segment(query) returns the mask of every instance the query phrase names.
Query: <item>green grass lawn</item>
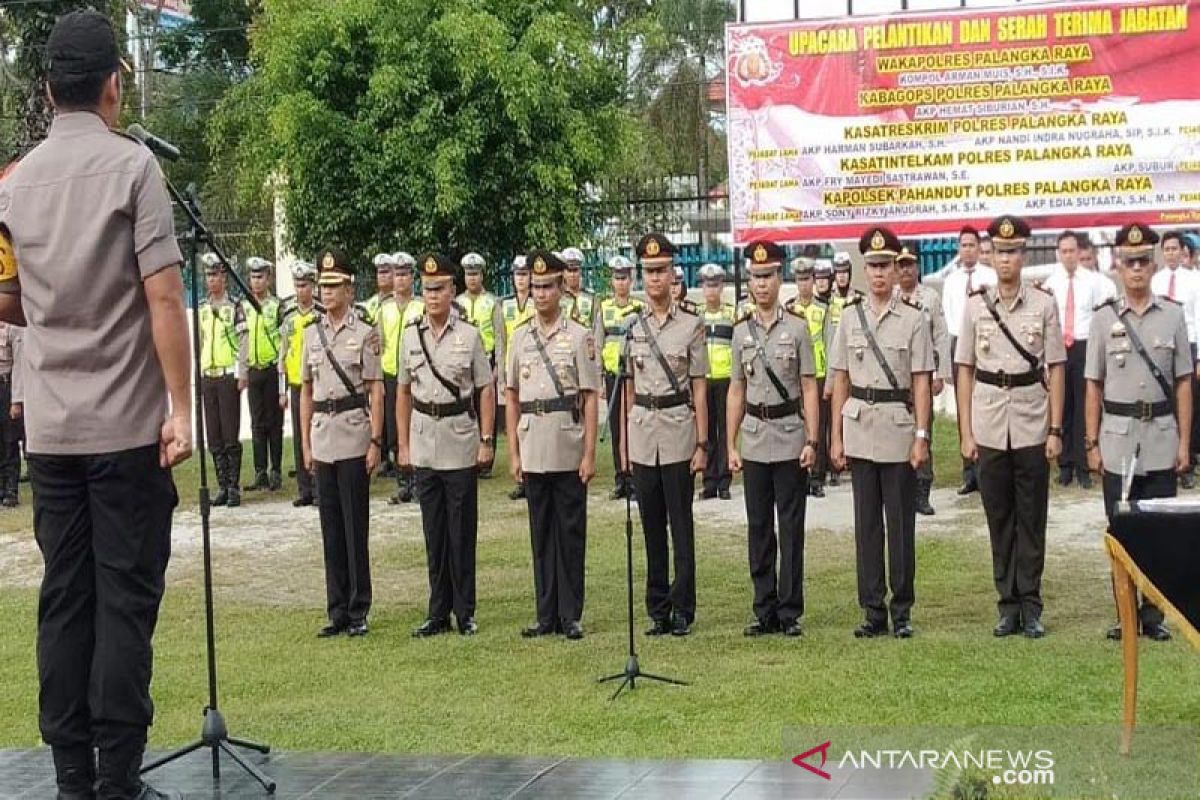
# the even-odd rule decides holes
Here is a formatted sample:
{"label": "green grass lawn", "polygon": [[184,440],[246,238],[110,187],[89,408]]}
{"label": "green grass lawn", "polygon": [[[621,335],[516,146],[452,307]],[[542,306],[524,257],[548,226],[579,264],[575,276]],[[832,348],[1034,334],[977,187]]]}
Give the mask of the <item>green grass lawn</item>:
{"label": "green grass lawn", "polygon": [[[423,549],[416,529],[375,542],[372,561],[377,587],[370,637],[319,642],[313,637],[323,618],[319,580],[319,544],[291,560],[266,548],[250,561],[218,563],[217,620],[223,707],[236,735],[267,741],[279,749],[645,757],[780,757],[785,728],[811,725],[1030,726],[1114,725],[1120,720],[1120,649],[1102,638],[1114,611],[1100,551],[1051,554],[1046,572],[1046,640],[993,639],[994,601],[986,535],[918,536],[916,638],[910,641],[852,639],[857,621],[853,538],[826,531],[810,516],[806,555],[806,635],[801,640],[743,638],[751,599],[743,528],[721,523],[708,501],[696,504],[699,607],[695,633],[688,639],[649,640],[640,634],[647,621],[637,589],[637,643],[645,670],[689,680],[689,688],[645,684],[613,703],[595,678],[622,669],[626,655],[623,507],[597,499],[611,487],[611,466],[603,456],[590,512],[585,641],[521,640],[516,633],[534,614],[525,506],[505,499],[511,483],[502,474],[482,484],[479,561],[479,636],[415,641],[408,633],[422,619],[426,592]],[[180,744],[196,736],[206,698],[203,613],[198,558],[169,586],[156,641],[154,747]],[[35,655],[36,590],[0,587],[0,720],[0,748],[37,745]],[[1200,717],[1200,661],[1183,642],[1143,646],[1140,715],[1142,725],[1193,723]],[[935,436],[942,484],[957,483],[956,436],[941,422]],[[5,531],[29,529],[28,504],[2,518]],[[177,475],[185,503],[194,503],[194,463]],[[300,598],[272,588],[293,583],[306,587]],[[642,575],[641,539],[635,540],[635,567]],[[377,496],[391,489],[386,481],[374,482]]]}

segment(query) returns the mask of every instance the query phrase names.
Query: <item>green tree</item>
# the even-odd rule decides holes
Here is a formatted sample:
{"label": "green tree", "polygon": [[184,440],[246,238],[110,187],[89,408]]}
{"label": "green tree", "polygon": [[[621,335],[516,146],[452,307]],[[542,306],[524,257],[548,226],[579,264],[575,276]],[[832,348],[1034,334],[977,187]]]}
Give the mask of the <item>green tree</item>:
{"label": "green tree", "polygon": [[210,139],[221,166],[237,174],[240,201],[252,204],[277,189],[282,195],[292,245],[300,253],[311,253],[326,243],[339,243],[362,260],[376,250],[439,248],[456,253],[472,248],[497,259],[532,246],[555,246],[578,240],[584,234],[581,207],[587,185],[623,163],[636,144],[631,117],[623,108],[624,74],[595,47],[596,22],[573,0],[267,0],[251,41],[255,72],[226,96],[210,125]]}

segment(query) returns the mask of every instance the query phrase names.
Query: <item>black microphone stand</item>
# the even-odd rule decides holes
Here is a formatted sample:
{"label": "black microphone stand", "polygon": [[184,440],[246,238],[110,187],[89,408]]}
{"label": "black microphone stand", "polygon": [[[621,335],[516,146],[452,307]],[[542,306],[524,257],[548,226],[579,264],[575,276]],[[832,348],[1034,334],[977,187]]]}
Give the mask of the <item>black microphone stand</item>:
{"label": "black microphone stand", "polygon": [[[626,514],[625,522],[626,544],[628,655],[624,670],[618,673],[599,678],[598,683],[620,680],[620,684],[609,700],[615,700],[625,688],[635,689],[638,678],[683,686],[690,685],[678,679],[646,673],[641,670],[635,644],[635,635],[633,567],[633,529],[631,492],[626,492],[625,498]],[[632,324],[627,328],[623,351],[614,388],[614,394],[620,404],[620,419],[622,446],[628,453],[628,415],[624,392],[628,385],[627,366],[632,335]]]}
{"label": "black microphone stand", "polygon": [[164,178],[168,191],[191,222],[186,237],[190,270],[194,395],[196,427],[195,452],[199,460],[199,499],[203,552],[207,661],[209,700],[203,711],[204,718],[200,739],[170,754],[144,765],[140,773],[145,774],[204,747],[211,749],[213,780],[220,781],[220,753],[224,752],[264,787],[269,794],[274,794],[277,783],[243,758],[233,747],[247,748],[265,754],[270,752],[269,746],[230,737],[226,723],[218,707],[218,683],[217,679],[210,521],[210,502],[206,463],[206,445],[201,384],[199,305],[199,289],[197,254],[200,245],[205,242],[217,256],[225,271],[255,308],[261,311],[258,303],[222,253],[201,219],[201,212],[194,188],[189,185],[189,197],[184,197],[172,183]]}

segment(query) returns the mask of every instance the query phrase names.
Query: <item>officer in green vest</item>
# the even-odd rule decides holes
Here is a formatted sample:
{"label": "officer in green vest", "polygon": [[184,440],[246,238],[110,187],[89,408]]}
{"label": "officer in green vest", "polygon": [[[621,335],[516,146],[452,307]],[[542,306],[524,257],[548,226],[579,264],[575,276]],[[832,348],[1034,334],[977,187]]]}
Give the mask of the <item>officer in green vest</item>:
{"label": "officer in green vest", "polygon": [[280,406],[279,374],[278,369],[282,304],[271,292],[272,263],[259,257],[252,257],[247,261],[250,292],[261,307],[261,314],[246,298],[240,305],[243,322],[239,327],[239,389],[247,389],[252,434],[252,447],[255,476],[254,482],[244,488],[248,491],[281,489],[283,415]]}
{"label": "officer in green vest", "polygon": [[561,303],[563,313],[573,316],[594,332],[598,339],[601,337],[596,325],[596,313],[599,303],[595,294],[583,288],[582,281],[582,267],[584,259],[582,251],[575,247],[569,247],[562,250],[561,257],[566,266],[564,274],[564,291]]}
{"label": "officer in green vest", "polygon": [[[400,358],[400,343],[404,326],[415,320],[420,319],[425,309],[423,298],[415,297],[415,258],[404,250],[393,254],[394,268],[393,272],[392,293],[394,309],[388,312],[388,330],[385,337],[381,329],[383,367],[385,376],[393,378],[391,403],[385,412],[385,420],[393,438],[386,440],[390,456],[395,447],[398,425],[395,406],[396,391],[395,384]],[[393,505],[412,502],[415,494],[415,474],[397,469],[395,475],[397,482],[397,490],[387,501]],[[398,318],[392,316],[393,310]]]}
{"label": "officer in green vest", "polygon": [[365,301],[357,306],[364,321],[371,325],[376,325],[381,307],[393,294],[393,284],[396,261],[395,257],[389,254],[383,253],[375,256],[374,263],[376,274],[377,292]]}
{"label": "officer in green vest", "polygon": [[317,502],[313,474],[304,468],[300,413],[300,396],[303,384],[302,371],[304,356],[303,342],[305,329],[320,316],[321,308],[314,300],[314,291],[317,274],[316,265],[298,260],[291,267],[295,292],[293,300],[285,306],[280,333],[280,345],[279,368],[281,380],[287,386],[280,398],[280,409],[287,409],[290,405],[293,436],[293,448],[298,486],[298,496],[293,502],[294,507],[315,506]]}
{"label": "officer in green vest", "polygon": [[[813,269],[815,299],[825,306],[826,358],[828,354],[828,348],[836,331],[841,305],[836,309],[832,306],[833,296],[833,265],[830,259],[815,259]],[[820,440],[819,458],[823,458],[823,463],[826,471],[822,476],[822,481],[828,475],[830,485],[836,486],[839,482],[838,473],[832,469],[828,456],[831,438],[831,385],[825,383],[820,390]]]}
{"label": "officer in green vest", "polygon": [[615,486],[611,499],[623,499],[628,495],[632,497],[634,490],[631,475],[623,470],[621,464],[621,438],[624,433],[621,424],[621,412],[617,395],[617,380],[624,354],[627,326],[643,308],[643,304],[631,296],[633,264],[628,258],[618,255],[608,260],[614,296],[600,301],[600,314],[604,337],[601,355],[608,406],[608,424],[615,474]]}
{"label": "officer in green vest", "polygon": [[[849,253],[839,250],[833,258],[833,284],[830,290],[829,303],[829,342],[831,342],[839,326],[843,309],[848,302],[856,297],[863,297],[862,293],[851,287],[852,263]],[[832,393],[832,383],[827,383],[822,394],[823,406],[831,407]],[[840,472],[831,465],[829,485],[838,486],[840,482]]]}
{"label": "officer in green vest", "polygon": [[207,297],[199,307],[201,342],[201,383],[206,435],[218,481],[218,490],[211,505],[236,507],[240,505],[240,477],[242,450],[240,439],[239,342],[238,329],[244,322],[241,308],[228,298],[225,273],[218,257],[211,252],[201,256],[205,267]]}
{"label": "officer in green vest", "polygon": [[708,439],[713,449],[706,463],[703,484],[702,499],[716,498],[731,499],[730,489],[732,474],[729,468],[727,453],[726,414],[726,401],[732,370],[732,341],[736,312],[734,305],[723,302],[725,275],[723,268],[713,263],[707,263],[699,270],[705,303],[701,315],[705,330],[709,369],[707,377],[708,411]]}
{"label": "officer in green vest", "polygon": [[[531,299],[530,288],[530,270],[524,255],[516,255],[512,263],[511,271],[514,288],[514,294],[504,297],[501,301],[501,312],[504,324],[503,352],[507,353],[516,327],[536,315],[536,309]],[[524,481],[520,481],[509,494],[510,499],[517,500],[526,498]],[[501,376],[501,384],[506,386],[503,371],[508,358],[500,362]]]}
{"label": "officer in green vest", "polygon": [[[389,253],[379,253],[374,258],[377,280],[381,292],[387,287],[388,293],[373,304],[373,320],[381,340],[381,364],[384,388],[384,444],[379,474],[381,478],[396,478],[397,474],[393,458],[398,439],[395,415],[399,353],[398,344],[402,329],[401,312],[395,299],[394,292],[397,256]],[[372,313],[372,297],[364,305],[368,314]]]}
{"label": "officer in green vest", "polygon": [[[798,294],[785,303],[787,310],[800,313],[807,321],[813,350],[819,396],[824,396],[826,374],[829,319],[828,305],[817,297],[814,284],[815,266],[814,259],[798,258],[792,261],[793,274]],[[816,465],[809,473],[808,494],[814,497],[825,497],[825,477],[828,467],[828,441],[830,433],[830,421],[828,413],[822,411],[818,426],[819,432]]]}
{"label": "officer in green vest", "polygon": [[[467,321],[478,329],[483,346],[495,377],[497,364],[501,363],[503,354],[504,324],[500,303],[494,294],[486,290],[484,280],[485,259],[479,253],[469,252],[461,260],[466,289],[456,300]],[[478,472],[480,478],[491,478],[491,467],[490,463]],[[478,410],[482,401],[482,389],[475,389],[475,406]],[[495,392],[492,401],[495,407]]]}

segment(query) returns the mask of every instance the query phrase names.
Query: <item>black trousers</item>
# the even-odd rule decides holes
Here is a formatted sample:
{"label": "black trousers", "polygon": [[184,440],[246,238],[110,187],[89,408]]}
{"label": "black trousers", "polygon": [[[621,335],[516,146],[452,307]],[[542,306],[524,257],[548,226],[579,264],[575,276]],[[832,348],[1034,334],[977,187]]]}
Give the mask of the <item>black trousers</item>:
{"label": "black trousers", "polygon": [[0,495],[8,493],[16,496],[21,467],[20,443],[23,437],[23,420],[19,418],[15,420],[11,418],[9,412],[12,404],[11,375],[0,375]]}
{"label": "black trousers", "polygon": [[327,593],[328,615],[331,623],[341,625],[366,622],[372,599],[369,547],[369,517],[368,513],[369,485],[365,456],[330,463],[316,462],[315,469],[324,552]]}
{"label": "black trousers", "polygon": [[[764,622],[777,619],[786,624],[799,619],[804,613],[803,573],[808,474],[796,461],[769,463],[748,461],[743,462],[743,480],[748,522],[748,555],[750,574],[754,589],[753,612],[756,618]],[[775,523],[777,510],[779,526],[777,537]]]}
{"label": "black trousers", "polygon": [[301,387],[289,387],[289,405],[291,417],[293,436],[293,452],[298,486],[299,498],[310,499],[316,497],[314,475],[304,468],[300,408]]}
{"label": "black trousers", "polygon": [[282,439],[283,413],[279,403],[279,373],[276,365],[265,368],[250,368],[248,374],[248,385],[247,390],[251,424],[254,467],[256,474],[268,471],[268,455],[270,471],[282,472]]}
{"label": "black trousers", "polygon": [[[883,463],[854,459],[850,464],[854,503],[857,576],[859,603],[868,622],[886,625],[889,611],[894,626],[909,621],[915,598],[915,495],[916,473],[908,462]],[[887,550],[887,570],[885,578],[884,554],[885,530]],[[890,602],[884,606],[888,586],[892,592]]]}
{"label": "black trousers", "polygon": [[526,496],[529,508],[537,611],[537,619],[540,624],[554,626],[582,619],[584,600],[587,517],[586,513],[587,489],[575,471],[569,472],[525,473]]}
{"label": "black trousers", "polygon": [[827,474],[830,468],[829,453],[832,429],[831,412],[831,401],[824,398],[825,387],[827,378],[820,378],[818,382],[819,411],[817,459],[809,478],[811,484],[824,486]]}
{"label": "black trousers", "polygon": [[[673,612],[683,617],[690,623],[695,619],[696,597],[694,525],[692,510],[694,482],[688,461],[652,466],[632,464],[633,484],[637,493],[638,507],[644,535],[647,561],[646,604],[648,614],[652,620],[669,620]],[[674,554],[674,582],[670,580],[671,550]],[[668,545],[668,524],[670,531],[670,541]]]}
{"label": "black trousers", "polygon": [[[1174,470],[1167,469],[1134,477],[1130,490],[1129,499],[1134,500],[1177,497],[1177,477]],[[1102,477],[1102,485],[1106,516],[1110,525],[1117,505],[1121,497],[1122,479],[1120,475],[1106,470]],[[1163,612],[1142,595],[1139,611],[1139,620],[1142,625],[1162,624],[1164,617]]]}
{"label": "black trousers", "polygon": [[[975,462],[970,459],[964,457],[961,459],[962,467],[962,479],[964,484],[974,481],[977,482],[978,476]],[[950,337],[950,351],[952,363],[957,349],[957,337]],[[957,392],[957,365],[952,366],[953,386]],[[961,445],[961,432],[959,437]],[[960,419],[959,423],[961,426],[962,422]]]}
{"label": "black trousers", "polygon": [[1058,459],[1058,465],[1061,470],[1083,475],[1088,469],[1084,447],[1085,408],[1085,381],[1084,377],[1087,340],[1076,340],[1067,350],[1064,405],[1063,406],[1063,430],[1062,451]]}
{"label": "black trousers", "polygon": [[619,490],[625,490],[633,483],[630,475],[623,472],[620,455],[622,438],[624,430],[621,398],[617,398],[615,402],[611,400],[617,385],[617,376],[605,372],[605,397],[609,399],[608,420],[609,438],[611,447],[614,469],[614,485]]}
{"label": "black trousers", "polygon": [[478,521],[477,491],[478,483],[476,469],[440,470],[421,468],[416,470],[416,493],[421,507],[430,589],[428,618],[440,620],[448,619],[452,610],[460,623],[475,614],[476,594],[476,552]]}
{"label": "black trousers", "polygon": [[387,464],[393,463],[398,443],[398,438],[396,414],[397,392],[397,377],[385,375],[383,379],[384,391],[384,446],[381,453],[382,463]]}
{"label": "black trousers", "polygon": [[1019,613],[1026,622],[1040,618],[1042,610],[1041,584],[1044,568],[1048,497],[1049,466],[1043,444],[1029,447],[1001,450],[979,446],[978,481],[991,539],[995,588],[999,596],[998,609],[1002,616],[1016,617]]}
{"label": "black trousers", "polygon": [[707,459],[703,482],[705,492],[715,492],[729,489],[732,481],[732,475],[728,466],[727,449],[728,439],[726,429],[726,402],[730,379],[708,380],[707,389],[708,429],[708,440],[713,446]]}
{"label": "black trousers", "polygon": [[236,377],[231,375],[220,377],[203,377],[201,383],[207,445],[215,453],[238,444],[240,435],[240,400]]}
{"label": "black trousers", "polygon": [[[1193,415],[1190,434],[1189,450],[1192,455],[1191,465],[1194,469],[1197,460],[1197,456],[1200,456],[1200,415],[1194,412]],[[1200,397],[1200,380],[1197,379],[1193,369],[1192,384],[1193,398]],[[1195,364],[1197,360],[1197,345],[1191,345],[1192,363]]]}
{"label": "black trousers", "polygon": [[144,732],[152,722],[154,708],[149,691],[152,668],[152,641],[165,584],[164,577],[171,550],[171,520],[178,498],[170,472],[160,467],[157,444],[122,452],[81,456],[30,455],[28,459],[32,486],[35,536],[46,565],[39,598],[37,650],[40,687],[40,728],[43,740],[55,748],[94,744],[105,749],[127,736],[130,728]]}

